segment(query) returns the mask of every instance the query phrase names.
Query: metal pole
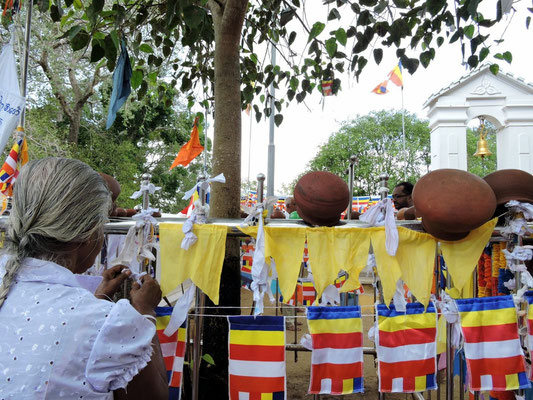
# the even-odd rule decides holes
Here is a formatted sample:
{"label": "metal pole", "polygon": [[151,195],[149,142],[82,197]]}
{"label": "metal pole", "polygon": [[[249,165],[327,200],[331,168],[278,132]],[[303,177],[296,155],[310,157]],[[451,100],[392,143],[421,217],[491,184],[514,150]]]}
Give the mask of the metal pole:
{"label": "metal pole", "polygon": [[[268,156],[267,181],[267,196],[274,196],[274,184],[275,162],[275,146],[274,142],[275,114],[275,89],[273,81],[270,86],[270,107],[271,111],[269,123],[270,123],[269,135]],[[271,55],[271,63],[273,67],[276,65],[276,50],[275,46],[272,46]]]}
{"label": "metal pole", "polygon": [[348,207],[347,212],[347,220],[351,220],[351,215],[353,208],[353,200],[354,178],[354,165],[356,161],[356,156],[351,154],[350,158],[349,177],[349,191],[350,195]]}
{"label": "metal pole", "polygon": [[204,140],[203,161],[203,172],[207,177],[207,162],[208,140],[207,136],[208,130],[208,124],[207,117],[208,119],[208,114],[207,107],[205,111],[204,124]]}
{"label": "metal pole", "polygon": [[141,176],[142,180],[141,186],[147,187],[143,190],[142,195],[142,206],[143,210],[144,210],[148,209],[150,204],[149,199],[149,191],[147,188],[149,184],[152,177],[153,176],[149,173],[145,173]]}
{"label": "metal pole", "polygon": [[402,84],[401,91],[402,112],[402,140],[404,159],[404,180],[407,180],[407,158],[406,145],[405,128],[405,124],[404,117],[405,113],[404,106],[404,96],[403,98],[404,88]]}
{"label": "metal pole", "polygon": [[195,331],[193,345],[193,373],[192,396],[192,400],[198,400],[199,392],[199,378],[200,374],[201,352],[201,346],[203,322],[203,317],[202,315],[205,304],[205,296],[198,287],[196,290],[196,300],[195,315],[194,319],[195,321]]}
{"label": "metal pole", "polygon": [[[453,391],[454,387],[453,382],[453,350],[451,344],[452,328],[452,324],[447,322],[446,325],[446,400],[453,400]],[[451,278],[449,273],[449,269],[447,269],[447,275],[446,280],[447,288],[450,289],[452,288]]]}
{"label": "metal pole", "polygon": [[257,191],[257,203],[261,203],[263,202],[264,192],[264,187],[265,175],[261,173],[260,172],[257,176],[257,184],[258,182]]}
{"label": "metal pole", "polygon": [[[27,82],[28,70],[29,58],[30,38],[32,17],[33,1],[27,1],[27,10],[25,26],[25,48],[24,55],[22,63],[22,96],[25,98],[27,94]],[[19,123],[20,126],[25,127],[25,111],[26,107],[24,107],[21,113]]]}
{"label": "metal pole", "polygon": [[250,175],[251,155],[252,135],[252,129],[253,111],[253,107],[250,107],[250,113],[249,118],[250,116],[249,136],[248,163],[248,173],[247,177],[248,185],[250,182]]}

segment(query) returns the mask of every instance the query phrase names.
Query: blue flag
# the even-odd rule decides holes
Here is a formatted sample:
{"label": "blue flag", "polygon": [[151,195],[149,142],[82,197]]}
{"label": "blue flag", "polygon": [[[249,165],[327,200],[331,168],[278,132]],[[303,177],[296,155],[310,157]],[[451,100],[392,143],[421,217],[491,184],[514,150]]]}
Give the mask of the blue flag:
{"label": "blue flag", "polygon": [[106,129],[110,129],[116,117],[118,111],[126,101],[131,91],[131,87],[130,83],[132,72],[130,61],[124,42],[121,42],[121,53],[118,60],[116,68],[113,74],[113,85],[108,114]]}

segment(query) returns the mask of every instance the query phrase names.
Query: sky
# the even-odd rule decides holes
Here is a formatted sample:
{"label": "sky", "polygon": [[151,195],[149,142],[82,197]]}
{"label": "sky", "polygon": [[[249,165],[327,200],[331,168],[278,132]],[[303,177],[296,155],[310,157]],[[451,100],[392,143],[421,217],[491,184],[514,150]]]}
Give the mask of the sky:
{"label": "sky", "polygon": [[[395,46],[385,50],[382,62],[377,66],[372,60],[367,64],[358,82],[347,73],[343,74],[341,91],[335,96],[326,97],[322,103],[322,96],[318,93],[306,97],[306,106],[295,102],[283,108],[282,113],[284,117],[283,123],[275,129],[275,175],[274,182],[275,194],[283,194],[282,185],[291,183],[305,169],[307,164],[317,153],[321,145],[327,142],[328,138],[339,129],[343,121],[349,120],[374,110],[389,109],[401,110],[402,104],[401,89],[392,83],[388,85],[389,92],[384,95],[376,95],[370,91],[385,79],[398,61],[395,55]],[[426,100],[434,93],[447,86],[469,72],[462,64],[462,57],[458,43],[451,45],[445,44],[437,50],[436,57],[425,70],[421,65],[412,76],[405,69],[403,73],[404,85],[403,101],[405,110],[423,119],[427,118],[426,111],[423,106]],[[504,43],[497,48],[491,48],[491,54],[508,50],[512,52],[513,58],[512,65],[502,61],[498,61],[501,71],[510,72],[528,82],[533,82],[533,25],[529,31],[525,26],[525,17],[530,14],[525,8],[529,5],[524,1],[514,5],[517,11],[513,17],[507,15],[496,32],[491,33],[490,43],[494,39],[499,38],[505,27]],[[269,132],[269,121],[264,119],[257,123],[253,115],[249,116],[243,113],[242,122],[242,148],[241,169],[242,181],[255,180],[258,173],[267,174],[267,163]],[[489,1],[492,10],[483,11],[486,16],[492,12],[495,2]],[[487,61],[496,61],[489,57]]]}

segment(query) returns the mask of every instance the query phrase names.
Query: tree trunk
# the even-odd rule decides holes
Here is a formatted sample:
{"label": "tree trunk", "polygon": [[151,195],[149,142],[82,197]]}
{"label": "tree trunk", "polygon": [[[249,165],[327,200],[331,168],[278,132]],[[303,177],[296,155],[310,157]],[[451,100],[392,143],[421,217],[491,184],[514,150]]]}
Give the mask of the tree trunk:
{"label": "tree trunk", "polygon": [[70,124],[69,129],[69,133],[68,140],[69,144],[76,145],[78,144],[78,139],[81,122],[81,110],[74,110],[69,117],[68,115]]}
{"label": "tree trunk", "polygon": [[[213,158],[213,176],[223,172],[227,180],[225,184],[213,184],[211,194],[211,216],[218,218],[240,218],[241,152],[241,107],[240,44],[241,33],[248,0],[210,0],[208,3],[213,16],[215,37],[215,112]],[[223,400],[228,398],[228,325],[225,317],[206,318],[204,326],[203,353],[212,355],[216,366],[208,366],[203,362],[200,377],[200,399],[218,399]],[[206,308],[206,314],[240,314],[240,242],[238,238],[228,236],[220,286],[220,305],[236,308]],[[214,306],[208,300],[206,306]]]}

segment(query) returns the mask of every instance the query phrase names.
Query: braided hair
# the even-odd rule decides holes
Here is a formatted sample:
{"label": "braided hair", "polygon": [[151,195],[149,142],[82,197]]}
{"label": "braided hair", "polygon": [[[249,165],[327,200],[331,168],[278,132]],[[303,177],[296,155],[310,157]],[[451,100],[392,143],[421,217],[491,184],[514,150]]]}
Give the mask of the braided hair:
{"label": "braided hair", "polygon": [[31,257],[58,262],[68,253],[68,244],[86,242],[102,231],[111,207],[111,196],[102,178],[86,164],[78,160],[53,157],[28,162],[22,169],[14,186],[12,208],[8,222],[4,250],[8,257],[5,267],[5,274],[0,285],[0,308],[4,302],[24,258]]}

